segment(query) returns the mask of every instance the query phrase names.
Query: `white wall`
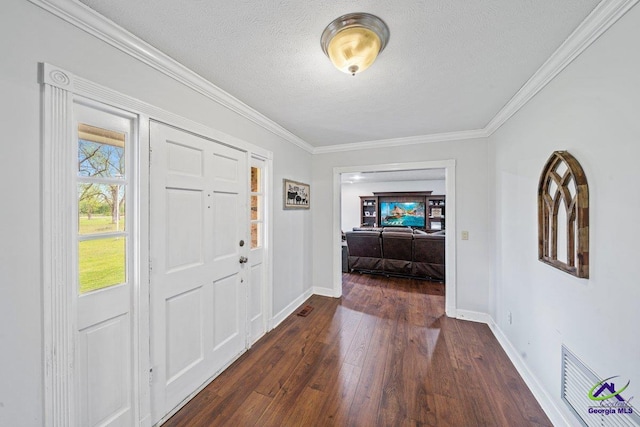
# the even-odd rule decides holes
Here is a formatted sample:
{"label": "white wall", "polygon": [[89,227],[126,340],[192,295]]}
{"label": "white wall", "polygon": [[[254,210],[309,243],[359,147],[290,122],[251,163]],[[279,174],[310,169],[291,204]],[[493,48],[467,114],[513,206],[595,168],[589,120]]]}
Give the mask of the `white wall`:
{"label": "white wall", "polygon": [[462,242],[457,235],[457,308],[461,309],[486,313],[489,308],[489,275],[487,194],[488,188],[487,153],[487,141],[483,139],[470,140],[417,144],[401,148],[395,147],[320,154],[313,155],[313,197],[323,200],[322,204],[316,203],[313,212],[313,285],[324,288],[332,288],[332,238],[331,234],[333,213],[332,193],[333,189],[333,167],[343,167],[456,159],[456,196],[457,210],[456,225],[458,230],[469,230],[470,239]]}
{"label": "white wall", "polygon": [[[560,399],[560,347],[563,342],[601,377],[619,376],[632,382],[624,397],[640,396],[640,279],[638,274],[640,230],[640,199],[636,188],[640,180],[640,56],[638,48],[640,37],[640,7],[636,6],[602,36],[498,131],[490,137],[491,162],[496,167],[492,171],[493,231],[496,235],[495,308],[493,315],[499,326],[517,350],[526,365],[558,407],[564,410],[565,405]],[[554,150],[568,150],[583,165],[590,188],[590,279],[578,279],[537,261],[537,212],[536,195],[539,176],[547,159]],[[507,324],[508,311],[513,313],[513,324]]]}
{"label": "white wall", "polygon": [[442,195],[446,193],[445,184],[445,180],[423,180],[419,181],[399,181],[385,182],[363,183],[344,183],[341,187],[341,227],[344,232],[360,226],[361,218],[360,213],[361,209],[359,196],[373,195],[374,192],[394,192],[431,191],[435,195]]}
{"label": "white wall", "polygon": [[37,82],[37,62],[49,62],[80,76],[265,148],[274,152],[274,239],[272,247],[274,280],[273,313],[278,313],[311,286],[311,211],[282,211],[282,177],[311,183],[311,155],[197,93],[24,0],[4,0],[0,17],[0,94],[0,117],[2,121],[2,142],[0,146],[0,191],[2,195],[0,263],[0,425],[40,426],[43,420],[42,321],[40,234],[40,88]]}

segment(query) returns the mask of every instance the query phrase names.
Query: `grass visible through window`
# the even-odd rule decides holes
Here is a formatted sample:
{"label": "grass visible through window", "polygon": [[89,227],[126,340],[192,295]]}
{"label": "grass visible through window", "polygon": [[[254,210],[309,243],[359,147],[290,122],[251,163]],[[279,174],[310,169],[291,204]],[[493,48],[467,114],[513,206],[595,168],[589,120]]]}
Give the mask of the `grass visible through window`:
{"label": "grass visible through window", "polygon": [[110,215],[93,215],[91,219],[87,219],[86,215],[82,215],[79,219],[79,234],[83,235],[105,233],[107,232],[124,231],[125,217],[121,214],[118,230]]}
{"label": "grass visible through window", "polygon": [[[84,293],[126,282],[126,237],[110,237],[103,239],[81,241],[78,246],[80,293]],[[94,217],[90,220],[80,219],[80,230],[82,234],[112,231],[115,227],[111,222],[111,218]]]}

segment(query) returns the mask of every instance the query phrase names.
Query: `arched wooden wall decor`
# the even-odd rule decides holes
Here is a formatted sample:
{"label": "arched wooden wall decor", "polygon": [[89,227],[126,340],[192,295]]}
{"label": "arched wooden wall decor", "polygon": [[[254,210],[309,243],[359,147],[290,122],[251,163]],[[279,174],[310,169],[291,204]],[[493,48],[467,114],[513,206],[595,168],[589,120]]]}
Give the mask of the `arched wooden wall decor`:
{"label": "arched wooden wall decor", "polygon": [[[538,190],[538,246],[539,260],[580,278],[589,278],[589,195],[587,179],[579,162],[570,154],[566,151],[556,151],[549,158],[541,174]],[[560,260],[557,251],[561,247]],[[566,249],[566,254],[561,253]]]}

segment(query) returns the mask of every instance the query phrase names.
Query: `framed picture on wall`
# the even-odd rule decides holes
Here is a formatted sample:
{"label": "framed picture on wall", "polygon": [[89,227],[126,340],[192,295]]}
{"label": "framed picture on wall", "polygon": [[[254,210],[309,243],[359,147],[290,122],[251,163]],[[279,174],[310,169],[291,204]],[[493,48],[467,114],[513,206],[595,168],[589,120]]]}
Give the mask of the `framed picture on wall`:
{"label": "framed picture on wall", "polygon": [[310,209],[310,185],[287,179],[283,179],[283,209]]}

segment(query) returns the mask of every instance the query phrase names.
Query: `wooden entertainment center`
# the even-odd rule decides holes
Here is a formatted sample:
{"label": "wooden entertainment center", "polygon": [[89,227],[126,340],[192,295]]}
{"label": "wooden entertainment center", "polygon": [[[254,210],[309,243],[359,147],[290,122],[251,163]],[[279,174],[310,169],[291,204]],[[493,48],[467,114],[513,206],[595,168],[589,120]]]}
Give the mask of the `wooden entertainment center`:
{"label": "wooden entertainment center", "polygon": [[413,227],[429,231],[436,231],[445,230],[446,195],[433,195],[431,191],[424,192],[374,192],[372,196],[360,196],[361,201],[360,205],[361,227],[380,227],[384,222],[385,218],[382,218],[381,207],[381,203],[422,203],[424,207],[425,223],[425,227]]}

